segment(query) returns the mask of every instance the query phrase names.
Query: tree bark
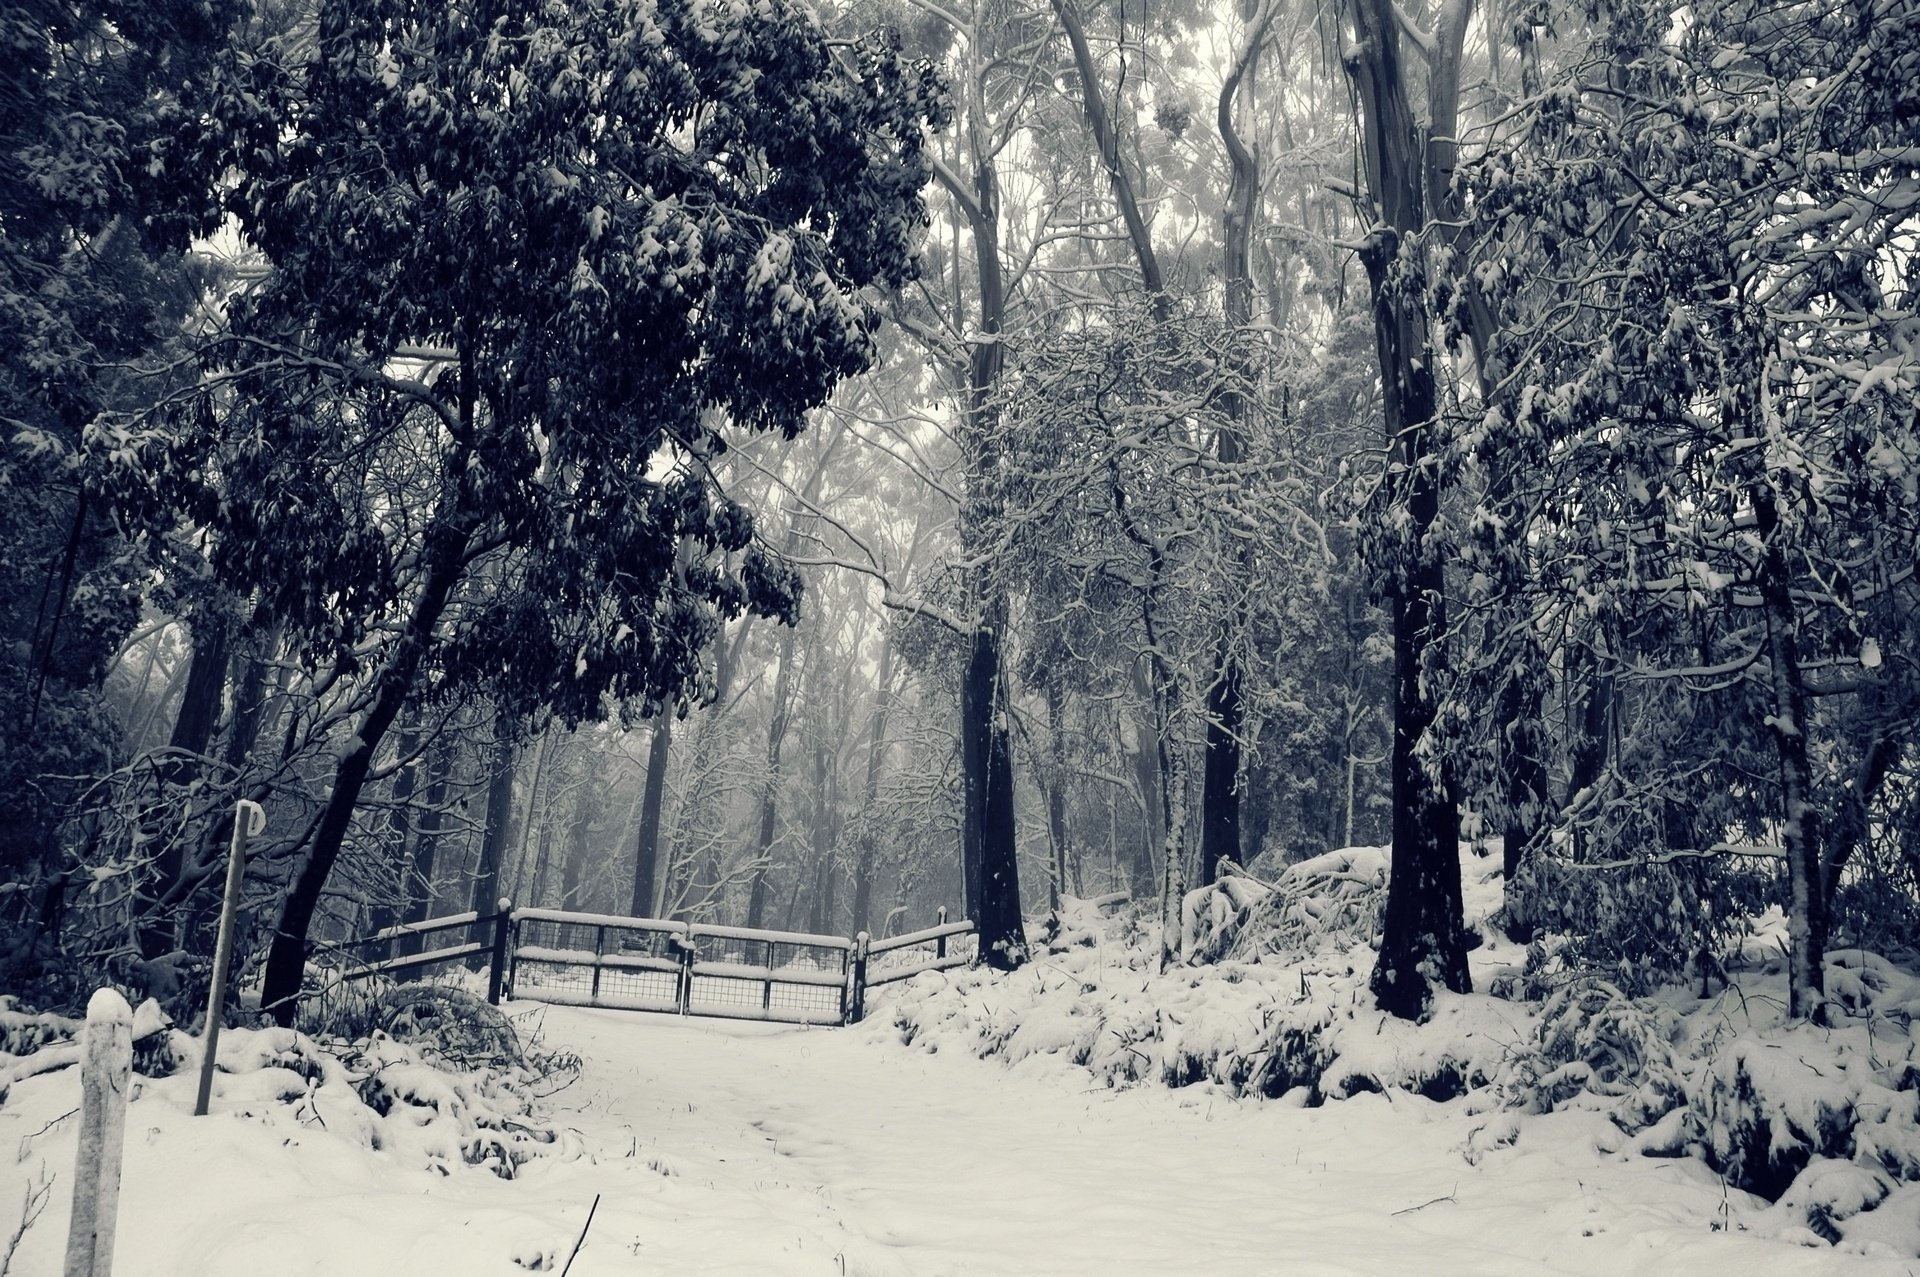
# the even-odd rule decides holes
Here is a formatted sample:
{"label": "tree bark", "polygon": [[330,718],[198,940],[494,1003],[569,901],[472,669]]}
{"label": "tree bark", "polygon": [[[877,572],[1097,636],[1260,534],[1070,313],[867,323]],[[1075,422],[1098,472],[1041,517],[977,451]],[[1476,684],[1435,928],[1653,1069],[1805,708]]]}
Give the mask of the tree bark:
{"label": "tree bark", "polygon": [[481,852],[472,887],[470,909],[484,916],[498,911],[501,896],[505,856],[512,832],[513,794],[516,773],[517,745],[513,720],[505,709],[496,712],[488,765],[488,782]]}
{"label": "tree bark", "polygon": [[654,720],[636,844],[633,880],[629,906],[630,917],[654,917],[661,828],[667,773],[670,760],[672,722],[671,711],[664,709]]}
{"label": "tree bark", "polygon": [[[193,634],[194,646],[180,705],[158,775],[163,784],[162,811],[155,811],[148,827],[159,837],[163,808],[181,800],[177,791],[185,790],[201,775],[219,720],[230,661],[230,624],[217,607],[211,604],[200,612]],[[181,827],[164,836],[153,862],[148,886],[137,905],[141,915],[137,930],[142,956],[151,960],[175,949],[179,938],[179,905],[190,886],[186,881],[188,828]]]}
{"label": "tree bark", "polygon": [[[1419,1018],[1431,1003],[1429,971],[1455,992],[1470,989],[1462,922],[1457,807],[1439,760],[1428,762],[1437,710],[1435,692],[1446,628],[1443,564],[1427,541],[1439,518],[1439,484],[1433,437],[1436,400],[1432,350],[1421,300],[1399,275],[1400,256],[1427,224],[1424,137],[1453,137],[1454,116],[1434,114],[1427,135],[1416,126],[1409,104],[1393,0],[1351,0],[1356,39],[1346,61],[1363,121],[1363,158],[1375,219],[1361,256],[1368,274],[1388,439],[1387,499],[1404,524],[1394,532],[1398,549],[1384,592],[1393,624],[1392,865],[1379,959],[1370,983],[1380,1008],[1402,1018]],[[1446,48],[1436,48],[1429,71],[1429,102],[1441,107],[1458,75]]]}
{"label": "tree bark", "polygon": [[307,936],[326,881],[338,857],[377,749],[408,697],[437,625],[461,576],[474,524],[455,514],[430,529],[425,556],[426,573],[422,588],[389,660],[376,678],[372,703],[335,768],[332,789],[315,830],[313,844],[286,897],[270,947],[263,979],[262,1005],[282,1027],[291,1027],[303,978]]}
{"label": "tree bark", "polygon": [[981,960],[1002,971],[1019,967],[1027,958],[1018,876],[1010,741],[998,703],[1001,657],[997,630],[984,624],[974,631],[962,692],[962,751],[966,785],[965,828],[968,907],[977,927]]}

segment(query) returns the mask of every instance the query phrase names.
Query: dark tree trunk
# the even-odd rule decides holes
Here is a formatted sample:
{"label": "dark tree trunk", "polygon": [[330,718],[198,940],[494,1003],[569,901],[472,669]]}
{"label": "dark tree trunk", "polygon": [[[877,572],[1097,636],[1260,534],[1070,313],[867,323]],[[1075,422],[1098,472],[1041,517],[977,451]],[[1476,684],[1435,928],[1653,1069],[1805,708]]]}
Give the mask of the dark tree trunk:
{"label": "dark tree trunk", "polygon": [[1788,870],[1789,1017],[1825,1025],[1829,1019],[1824,990],[1824,960],[1830,922],[1830,902],[1824,870],[1819,817],[1813,806],[1813,770],[1807,742],[1809,705],[1798,649],[1798,621],[1792,596],[1787,547],[1780,544],[1779,515],[1771,493],[1760,492],[1754,498],[1757,529],[1765,547],[1760,566],[1759,591],[1766,624],[1770,674],[1768,726],[1774,741],[1780,786],[1781,830]]}
{"label": "dark tree trunk", "polygon": [[974,631],[962,694],[962,743],[967,794],[964,836],[969,912],[977,924],[981,959],[997,969],[1012,970],[1027,958],[1018,876],[1012,765],[1007,731],[998,711],[997,698],[1001,658],[996,630],[984,625]]}
{"label": "dark tree trunk", "polygon": [[1240,665],[1230,650],[1230,644],[1223,640],[1215,660],[1215,681],[1208,691],[1201,820],[1201,886],[1217,880],[1221,861],[1242,862],[1242,815],[1239,782],[1242,760],[1240,734],[1244,726]]}
{"label": "dark tree trunk", "polygon": [[[1242,673],[1232,634],[1244,624],[1244,605],[1234,599],[1216,650],[1208,696],[1201,800],[1200,885],[1216,882],[1221,861],[1243,861],[1240,781],[1244,719]],[[1250,91],[1275,7],[1265,6],[1262,18],[1223,84],[1218,100],[1217,125],[1230,161],[1229,192],[1223,212],[1223,255],[1226,320],[1237,329],[1246,329],[1252,321],[1253,289],[1251,251],[1261,185],[1259,157],[1241,139],[1233,123],[1236,96]],[[1232,467],[1244,460],[1248,403],[1242,389],[1234,386],[1226,397],[1227,420],[1220,431],[1215,450],[1223,466]],[[1229,587],[1251,583],[1252,565],[1243,552]]]}
{"label": "dark tree trunk", "polygon": [[1527,899],[1515,888],[1515,880],[1539,836],[1549,801],[1545,735],[1541,720],[1541,672],[1533,662],[1537,654],[1530,647],[1525,656],[1526,667],[1509,670],[1500,694],[1497,723],[1501,738],[1504,796],[1503,869],[1507,892],[1504,916],[1508,936],[1519,944],[1531,942],[1534,927]]}
{"label": "dark tree trunk", "polygon": [[636,844],[633,881],[629,907],[630,916],[653,917],[660,844],[662,814],[671,748],[672,711],[664,710],[655,719],[649,750],[647,771]]}
{"label": "dark tree trunk", "polygon": [[[1362,116],[1364,165],[1376,220],[1361,256],[1369,277],[1388,446],[1387,500],[1403,524],[1394,533],[1397,550],[1383,594],[1392,619],[1394,658],[1391,867],[1380,954],[1370,985],[1381,1008],[1401,1018],[1419,1018],[1430,1004],[1429,972],[1455,992],[1470,989],[1462,921],[1457,809],[1447,778],[1433,773],[1419,755],[1437,718],[1436,690],[1445,633],[1443,564],[1427,540],[1439,517],[1439,481],[1432,440],[1435,399],[1432,350],[1420,296],[1397,277],[1402,243],[1425,227],[1424,149],[1407,100],[1398,23],[1391,0],[1353,0],[1354,50],[1346,63]],[[1440,105],[1458,71],[1436,51],[1429,74],[1434,136],[1453,136],[1454,114]]]}
{"label": "dark tree trunk", "polygon": [[503,710],[496,714],[488,765],[488,781],[482,845],[473,883],[470,909],[484,916],[496,912],[500,906],[506,850],[511,839],[517,750],[514,725],[509,715]]}
{"label": "dark tree trunk", "polygon": [[455,517],[430,530],[426,555],[426,576],[420,595],[389,660],[376,677],[372,701],[357,732],[335,768],[331,791],[315,830],[313,844],[286,897],[270,947],[262,985],[262,1007],[283,1027],[291,1027],[303,978],[308,933],[324,887],[341,850],[372,763],[373,754],[393,724],[408,697],[436,626],[460,577],[473,528],[469,522]]}

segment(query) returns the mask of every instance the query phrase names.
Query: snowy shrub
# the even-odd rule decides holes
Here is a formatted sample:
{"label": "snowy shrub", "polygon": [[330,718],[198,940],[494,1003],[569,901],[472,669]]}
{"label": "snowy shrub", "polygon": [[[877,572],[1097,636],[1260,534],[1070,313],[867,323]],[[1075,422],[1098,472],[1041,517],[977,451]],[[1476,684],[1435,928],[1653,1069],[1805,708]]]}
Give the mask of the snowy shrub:
{"label": "snowy shrub", "polygon": [[1632,996],[1643,996],[1673,982],[1725,980],[1724,960],[1737,950],[1749,916],[1762,911],[1773,885],[1757,872],[1697,858],[1604,867],[1578,864],[1543,853],[1525,861],[1509,893],[1525,899],[1529,926],[1544,942],[1538,951],[1530,949],[1528,975],[1533,996],[1542,996],[1567,973],[1601,975]]}
{"label": "snowy shrub", "polygon": [[1641,1131],[1686,1103],[1684,1064],[1675,1051],[1684,1029],[1678,1015],[1650,1001],[1632,999],[1610,981],[1587,979],[1572,981],[1551,994],[1541,1008],[1533,1039],[1509,1061],[1500,1078],[1507,1103],[1533,1113],[1552,1111],[1583,1093],[1607,1102],[1616,1122],[1629,1133]]}
{"label": "snowy shrub", "polygon": [[1234,945],[1252,912],[1273,894],[1274,889],[1250,877],[1231,873],[1210,885],[1185,894],[1182,903],[1183,934],[1180,953],[1184,961],[1190,964],[1214,963],[1222,959]]}
{"label": "snowy shrub", "polygon": [[1271,886],[1235,876],[1189,896],[1183,904],[1183,917],[1188,918],[1188,962],[1254,961],[1265,955],[1297,956],[1369,942],[1377,932],[1386,894],[1387,852],[1381,848],[1345,848],[1290,865]]}

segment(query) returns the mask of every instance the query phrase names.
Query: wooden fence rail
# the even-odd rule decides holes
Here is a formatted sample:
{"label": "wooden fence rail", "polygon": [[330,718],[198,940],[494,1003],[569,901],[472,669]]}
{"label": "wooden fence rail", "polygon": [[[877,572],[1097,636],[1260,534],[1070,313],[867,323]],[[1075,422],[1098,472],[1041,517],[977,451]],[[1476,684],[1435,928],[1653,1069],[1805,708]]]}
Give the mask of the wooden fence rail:
{"label": "wooden fence rail", "polygon": [[[863,1016],[867,988],[970,963],[970,920],[948,921],[943,907],[935,927],[871,942],[864,932],[857,938],[534,908],[514,909],[503,899],[499,913],[483,915],[471,912],[391,927],[340,946],[344,951],[385,944],[390,955],[338,972],[343,983],[489,956],[489,1002],[516,997],[552,1003],[820,1025],[843,1025]],[[415,954],[391,954],[395,942],[463,928],[488,937]]]}

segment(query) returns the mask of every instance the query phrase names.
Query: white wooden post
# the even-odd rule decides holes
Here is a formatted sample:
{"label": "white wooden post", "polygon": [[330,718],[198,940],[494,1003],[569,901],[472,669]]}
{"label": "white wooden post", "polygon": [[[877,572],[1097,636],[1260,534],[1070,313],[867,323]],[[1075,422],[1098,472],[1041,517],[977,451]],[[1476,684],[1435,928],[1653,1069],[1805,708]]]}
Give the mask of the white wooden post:
{"label": "white wooden post", "polygon": [[72,1209],[64,1277],[110,1277],[124,1135],[125,1113],[131,1074],[131,1010],[122,995],[109,988],[101,988],[89,1000],[84,1037],[81,1122],[79,1130]]}
{"label": "white wooden post", "polygon": [[242,888],[247,839],[263,832],[266,821],[264,810],[254,801],[243,799],[236,802],[224,898],[217,937],[204,1034],[203,1058],[194,1112],[194,1116],[206,1115],[209,1107],[218,1041],[223,1019],[232,954],[234,933]]}

